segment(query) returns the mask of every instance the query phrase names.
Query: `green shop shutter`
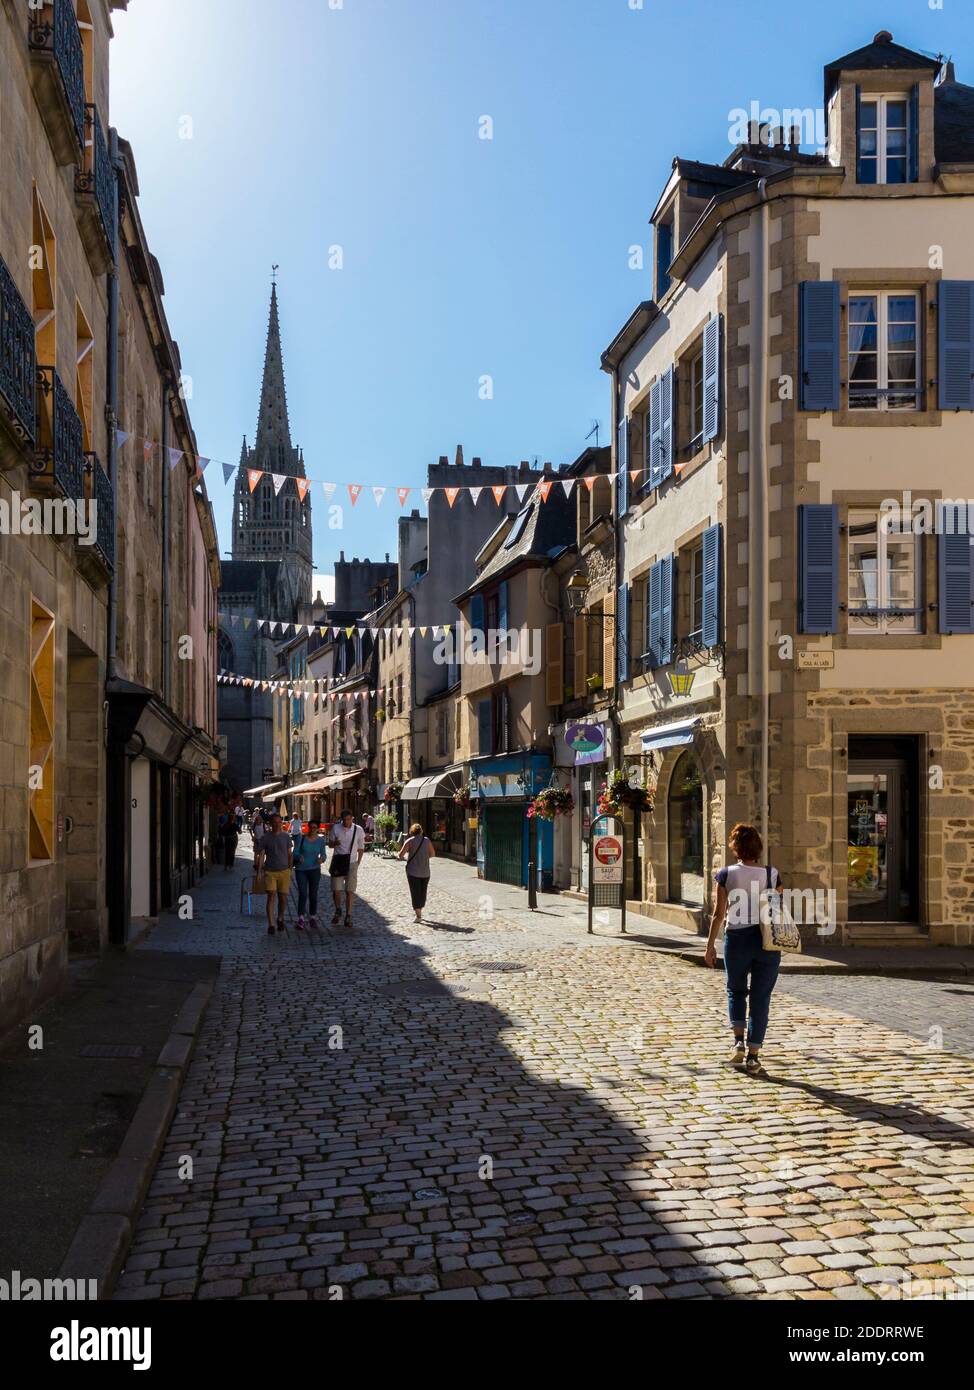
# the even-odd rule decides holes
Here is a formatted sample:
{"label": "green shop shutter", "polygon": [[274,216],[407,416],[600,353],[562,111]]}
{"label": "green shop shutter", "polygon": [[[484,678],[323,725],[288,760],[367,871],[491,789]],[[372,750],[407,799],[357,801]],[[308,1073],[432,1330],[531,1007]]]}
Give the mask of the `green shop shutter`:
{"label": "green shop shutter", "polygon": [[835,633],[838,625],[838,574],[839,552],[838,507],[833,504],[807,504],[799,507],[799,629],[802,633],[824,635]]}
{"label": "green shop shutter", "polygon": [[800,379],[799,402],[801,409],[811,411],[829,411],[840,409],[839,337],[840,333],[840,291],[838,281],[810,281],[800,284],[799,318],[800,322]]}
{"label": "green shop shutter", "polygon": [[704,329],[703,342],[703,442],[715,439],[719,431],[721,398],[720,385],[720,316],[716,315],[709,320]]}
{"label": "green shop shutter", "polygon": [[939,342],[938,389],[940,409],[974,410],[974,281],[943,280],[939,288],[938,338]]}
{"label": "green shop shutter", "polygon": [[717,524],[708,528],[703,535],[703,601],[702,640],[705,647],[712,648],[719,644],[721,628],[720,617],[721,561],[721,526]]}
{"label": "green shop shutter", "polygon": [[942,634],[974,634],[974,539],[967,528],[974,520],[974,510],[963,503],[947,506],[941,503],[938,508],[939,630]]}

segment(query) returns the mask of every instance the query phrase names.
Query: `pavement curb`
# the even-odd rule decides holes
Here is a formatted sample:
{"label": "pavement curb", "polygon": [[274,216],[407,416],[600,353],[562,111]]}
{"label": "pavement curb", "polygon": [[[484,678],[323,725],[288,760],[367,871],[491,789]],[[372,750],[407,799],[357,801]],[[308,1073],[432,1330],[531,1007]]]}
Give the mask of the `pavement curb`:
{"label": "pavement curb", "polygon": [[57,1276],[62,1279],[97,1280],[98,1301],[109,1300],[128,1252],[137,1220],[175,1111],[197,1037],[216,982],[211,979],[194,986],[178,1014],[116,1157],[104,1177],[86,1215],[79,1224]]}

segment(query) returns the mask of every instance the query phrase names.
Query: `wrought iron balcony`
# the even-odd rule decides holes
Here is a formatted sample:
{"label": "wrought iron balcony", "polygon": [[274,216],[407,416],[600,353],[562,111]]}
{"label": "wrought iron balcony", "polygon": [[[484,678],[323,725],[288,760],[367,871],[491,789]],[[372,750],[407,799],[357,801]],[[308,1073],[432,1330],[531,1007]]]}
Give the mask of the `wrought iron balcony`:
{"label": "wrought iron balcony", "polygon": [[0,257],[0,412],[17,440],[24,444],[33,445],[35,436],[35,396],[36,368],[34,326],[29,308],[22,298],[6,265]]}
{"label": "wrought iron balcony", "polygon": [[33,61],[32,79],[39,106],[59,165],[77,162],[84,146],[85,120],[84,56],[82,40],[72,0],[45,0],[42,7],[29,10],[28,45]]}
{"label": "wrought iron balcony", "polygon": [[78,501],[83,499],[84,452],[82,423],[72,401],[54,367],[42,366],[37,367],[36,382],[37,418],[34,456],[30,466],[32,478],[43,489],[58,493],[65,498]]}
{"label": "wrought iron balcony", "polygon": [[[81,229],[88,253],[96,262],[96,273],[102,273],[115,258],[114,223],[114,177],[110,162],[107,144],[96,107],[90,103],[85,106],[85,144],[83,164],[76,170],[75,187],[83,215]],[[104,262],[106,250],[108,254],[108,263]]]}
{"label": "wrought iron balcony", "polygon": [[96,539],[94,549],[108,571],[113,570],[115,561],[115,500],[111,482],[96,453],[85,454],[87,477],[87,498],[96,508]]}

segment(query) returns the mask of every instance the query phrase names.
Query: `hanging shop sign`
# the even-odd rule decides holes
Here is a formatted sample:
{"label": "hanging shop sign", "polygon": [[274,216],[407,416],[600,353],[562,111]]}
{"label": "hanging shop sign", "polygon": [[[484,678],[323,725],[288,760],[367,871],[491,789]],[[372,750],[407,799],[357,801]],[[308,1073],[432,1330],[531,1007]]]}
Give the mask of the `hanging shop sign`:
{"label": "hanging shop sign", "polygon": [[576,766],[601,763],[606,759],[606,726],[598,723],[576,723],[568,726],[565,735],[567,747],[574,755],[574,762]]}

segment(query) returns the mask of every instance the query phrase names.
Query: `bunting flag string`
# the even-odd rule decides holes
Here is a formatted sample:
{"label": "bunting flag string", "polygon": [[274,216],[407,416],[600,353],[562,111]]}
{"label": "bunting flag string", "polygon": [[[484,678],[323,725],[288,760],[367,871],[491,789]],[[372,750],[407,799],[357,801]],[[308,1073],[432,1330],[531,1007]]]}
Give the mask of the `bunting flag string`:
{"label": "bunting flag string", "polygon": [[316,631],[323,640],[329,636],[336,641],[342,634],[350,640],[356,633],[362,635],[369,634],[375,641],[381,634],[388,638],[395,634],[407,634],[411,639],[418,631],[423,638],[429,636],[436,640],[450,631],[449,626],[437,625],[420,627],[404,625],[371,626],[362,620],[346,625],[307,623],[261,618],[236,613],[230,610],[219,610],[217,616],[221,623],[233,629],[240,627],[247,632],[254,626],[256,635],[274,638],[305,635],[311,637]]}
{"label": "bunting flag string", "polygon": [[317,697],[321,699],[329,698],[332,702],[360,704],[368,698],[375,700],[377,693],[376,689],[345,691],[331,689],[331,680],[292,677],[280,680],[247,677],[231,671],[221,670],[216,677],[217,684],[239,686],[296,698]]}
{"label": "bunting flag string", "polygon": [[[560,482],[566,498],[571,498],[577,479],[548,475],[541,479],[523,483],[490,485],[458,484],[427,486],[417,489],[410,486],[392,486],[400,508],[404,508],[410,496],[417,490],[427,506],[436,492],[444,494],[449,507],[453,508],[463,493],[467,494],[472,505],[478,506],[482,493],[488,491],[499,508],[502,504],[509,488],[513,488],[519,504],[523,506],[529,493],[547,503],[555,482]],[[270,478],[276,497],[290,480],[294,483],[301,502],[305,501],[315,480],[290,474],[276,473],[270,470],[249,468],[244,470],[249,491],[252,495],[263,479]],[[207,456],[196,459],[196,478],[200,477],[210,463],[218,462],[222,470],[224,486],[240,471],[237,465]],[[358,482],[345,482],[344,486],[353,507],[358,503],[366,485]],[[376,508],[380,507],[390,486],[369,484],[368,488],[373,498]],[[187,455],[179,448],[167,448],[169,468],[174,469]],[[340,485],[333,481],[324,481],[319,484],[326,499],[330,504]],[[141,441],[146,461],[151,459],[159,441],[147,438]],[[135,437],[130,432],[116,428],[116,444],[120,449]],[[582,480],[590,492],[597,480],[595,476],[584,476]],[[611,483],[617,479],[616,471],[599,475]],[[640,469],[628,470],[634,482],[640,475]]]}

